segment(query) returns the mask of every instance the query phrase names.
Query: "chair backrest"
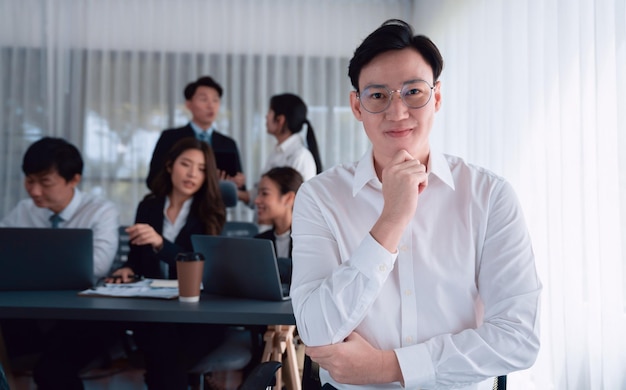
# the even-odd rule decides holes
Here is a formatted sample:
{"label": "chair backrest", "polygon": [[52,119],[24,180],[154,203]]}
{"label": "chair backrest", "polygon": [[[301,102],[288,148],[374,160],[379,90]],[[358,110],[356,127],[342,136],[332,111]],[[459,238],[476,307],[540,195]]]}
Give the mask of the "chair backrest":
{"label": "chair backrest", "polygon": [[275,375],[277,371],[282,365],[280,362],[272,361],[266,361],[255,366],[239,388],[239,390],[259,390],[267,388],[273,385],[275,381]]}
{"label": "chair backrest", "polygon": [[[208,373],[234,371],[242,370],[249,364],[252,359],[253,354],[252,347],[252,335],[248,329],[237,327],[229,327],[222,343],[216,348],[210,351],[205,355],[188,371],[189,379],[192,389],[205,389],[204,376]],[[254,388],[263,390],[266,386]]]}
{"label": "chair backrest", "polygon": [[257,225],[251,222],[235,221],[227,221],[224,226],[221,233],[222,236],[235,237],[253,237],[259,233],[259,229]]}
{"label": "chair backrest", "polygon": [[238,191],[236,186],[234,182],[227,180],[220,180],[219,183],[220,190],[223,201],[226,207],[235,207],[238,202]]}
{"label": "chair backrest", "polygon": [[129,236],[125,229],[128,227],[126,226],[119,226],[118,231],[119,238],[118,239],[118,249],[113,263],[111,269],[115,270],[121,267],[123,267],[128,258],[128,254],[130,251]]}

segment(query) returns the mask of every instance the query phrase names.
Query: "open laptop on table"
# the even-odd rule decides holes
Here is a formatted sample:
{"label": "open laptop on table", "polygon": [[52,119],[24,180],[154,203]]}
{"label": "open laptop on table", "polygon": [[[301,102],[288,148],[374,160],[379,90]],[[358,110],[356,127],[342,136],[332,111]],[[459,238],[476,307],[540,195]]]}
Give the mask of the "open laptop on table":
{"label": "open laptop on table", "polygon": [[213,294],[262,300],[279,301],[289,299],[288,292],[288,286],[281,284],[277,262],[272,241],[262,239],[220,236],[192,235],[191,238],[194,251],[202,253],[205,258],[203,281],[204,291]]}
{"label": "open laptop on table", "polygon": [[2,227],[0,231],[0,291],[15,290],[83,290],[93,286],[93,232],[89,229],[11,228]]}

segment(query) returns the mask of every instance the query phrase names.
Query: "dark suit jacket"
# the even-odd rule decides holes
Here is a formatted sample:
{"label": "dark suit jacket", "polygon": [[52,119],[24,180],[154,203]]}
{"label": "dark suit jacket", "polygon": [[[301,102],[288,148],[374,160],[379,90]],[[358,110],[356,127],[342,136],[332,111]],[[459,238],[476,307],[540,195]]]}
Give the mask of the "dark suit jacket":
{"label": "dark suit jacket", "polygon": [[[290,241],[289,258],[277,258],[277,260],[281,282],[283,284],[291,285],[292,263],[292,255],[293,245],[291,239]],[[265,239],[271,240],[274,244],[274,249],[276,256],[276,238],[273,228],[268,230],[254,236],[254,238]]]}
{"label": "dark suit jacket", "polygon": [[[127,262],[124,266],[131,267],[134,272],[148,278],[165,278],[161,271],[160,265],[160,261],[165,261],[169,266],[169,279],[177,279],[175,258],[178,253],[193,251],[191,240],[191,235],[196,234],[205,234],[204,228],[199,218],[191,213],[190,213],[185,224],[173,243],[165,239],[163,247],[158,253],[155,253],[150,245],[145,245],[139,246],[131,244]],[[162,234],[163,230],[163,211],[165,203],[165,198],[150,197],[139,203],[135,223],[146,223],[153,227],[157,233]]]}
{"label": "dark suit jacket", "polygon": [[[150,168],[146,183],[149,189],[151,182],[160,170],[164,166],[168,151],[179,140],[186,137],[195,137],[195,132],[189,123],[186,126],[178,128],[164,130],[156,144],[150,164]],[[218,169],[226,171],[229,175],[234,176],[237,172],[242,172],[239,151],[236,143],[233,139],[218,132],[214,131],[211,138],[211,145],[216,158],[216,164]]]}

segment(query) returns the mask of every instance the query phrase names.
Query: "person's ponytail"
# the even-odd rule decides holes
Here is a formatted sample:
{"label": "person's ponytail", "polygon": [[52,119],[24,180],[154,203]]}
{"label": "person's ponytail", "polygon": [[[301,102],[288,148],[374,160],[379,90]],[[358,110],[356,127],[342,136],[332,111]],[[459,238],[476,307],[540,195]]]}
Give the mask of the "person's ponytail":
{"label": "person's ponytail", "polygon": [[321,173],[323,169],[319,153],[319,149],[314,132],[314,130],[311,124],[308,119],[304,119],[307,126],[307,133],[306,137],[307,145],[309,150],[313,156],[316,166],[316,174]]}

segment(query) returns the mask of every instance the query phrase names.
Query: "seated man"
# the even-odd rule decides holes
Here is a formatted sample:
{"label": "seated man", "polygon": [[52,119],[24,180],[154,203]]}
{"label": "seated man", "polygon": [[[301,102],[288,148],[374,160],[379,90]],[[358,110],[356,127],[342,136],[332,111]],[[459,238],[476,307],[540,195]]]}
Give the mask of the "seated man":
{"label": "seated man", "polygon": [[0,227],[63,228],[84,228],[93,230],[94,246],[94,280],[106,276],[109,272],[118,247],[119,212],[112,202],[89,194],[82,193],[77,187],[81,180],[83,161],[79,151],[75,146],[60,138],[45,137],[31,145],[24,155],[22,169],[25,175],[24,186],[30,197],[23,200],[0,221]]}
{"label": "seated man", "polygon": [[[83,160],[77,148],[63,139],[46,137],[30,145],[24,156],[22,167],[25,177],[24,186],[30,197],[22,201],[0,221],[0,227],[63,228],[84,228],[93,230],[94,248],[94,281],[109,274],[118,246],[119,213],[113,202],[81,192],[77,187],[80,182],[83,168]],[[82,382],[78,376],[78,371],[115,340],[116,334],[115,327],[101,323],[61,321],[53,324],[39,322],[35,320],[2,320],[2,326],[8,354],[12,357],[44,351],[33,373],[39,389],[82,389]]]}
{"label": "seated man", "polygon": [[194,137],[209,144],[213,149],[220,179],[230,180],[234,182],[239,189],[245,189],[245,178],[242,171],[239,152],[236,142],[231,138],[216,131],[215,121],[221,106],[222,87],[211,77],[205,76],[185,86],[184,93],[187,109],[191,112],[192,118],[188,125],[182,127],[164,130],[156,144],[150,164],[149,173],[146,182],[148,188],[152,189],[152,181],[165,162],[166,155],[170,148],[180,139],[186,137]]}

